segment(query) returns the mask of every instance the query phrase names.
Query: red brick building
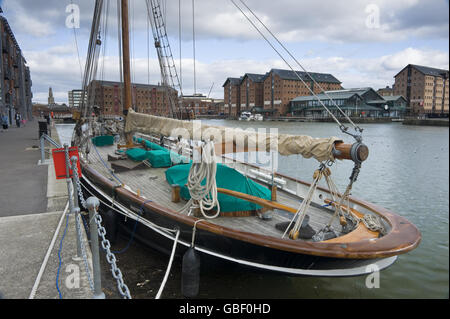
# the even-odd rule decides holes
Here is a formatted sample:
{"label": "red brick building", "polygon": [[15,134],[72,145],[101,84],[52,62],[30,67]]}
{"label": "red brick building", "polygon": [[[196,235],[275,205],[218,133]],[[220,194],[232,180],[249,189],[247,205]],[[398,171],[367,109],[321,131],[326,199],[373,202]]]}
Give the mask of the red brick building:
{"label": "red brick building", "polygon": [[[322,91],[319,86],[314,84],[314,81],[318,83],[322,89],[326,91],[342,89],[341,82],[332,75],[331,74],[317,73],[309,72],[309,76],[307,73],[298,71],[294,72],[290,70],[273,69],[265,75],[263,87],[264,87],[264,113],[272,114],[274,116],[287,115],[289,111],[289,105],[290,101],[299,96],[306,96],[311,95],[310,89],[315,93],[321,93]],[[307,88],[299,78],[299,77],[309,86]]]}
{"label": "red brick building", "polygon": [[[132,106],[134,110],[138,112],[160,116],[170,117],[171,114],[169,100],[164,87],[155,85],[137,84],[132,83]],[[100,109],[100,114],[104,116],[123,116],[122,95],[123,87],[123,83],[118,82],[93,80],[90,84],[88,91],[89,92],[88,101]],[[172,88],[171,90],[173,99],[178,106],[178,92]]]}
{"label": "red brick building", "polygon": [[224,113],[229,116],[236,117],[240,112],[240,88],[241,78],[233,78],[229,77],[223,85],[224,89]]}
{"label": "red brick building", "polygon": [[439,69],[423,66],[409,64],[394,76],[395,80],[394,91],[394,95],[402,95],[407,100],[409,112],[413,114],[449,114],[449,70]]}
{"label": "red brick building", "polygon": [[258,108],[262,109],[264,104],[264,79],[266,75],[262,74],[258,74],[246,73],[242,78],[240,82],[240,106],[239,113],[244,111],[251,112],[253,108]]}

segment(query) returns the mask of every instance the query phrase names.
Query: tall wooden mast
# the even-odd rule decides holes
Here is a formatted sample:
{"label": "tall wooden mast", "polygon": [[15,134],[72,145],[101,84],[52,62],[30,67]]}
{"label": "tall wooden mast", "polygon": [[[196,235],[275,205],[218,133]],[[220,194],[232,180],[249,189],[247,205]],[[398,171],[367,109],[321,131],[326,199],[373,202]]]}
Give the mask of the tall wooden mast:
{"label": "tall wooden mast", "polygon": [[124,115],[126,116],[129,110],[132,106],[131,82],[130,61],[129,35],[129,23],[128,4],[128,0],[121,0],[121,7],[122,29],[122,43],[123,65],[124,93],[123,101],[123,105]]}
{"label": "tall wooden mast", "polygon": [[[122,31],[122,57],[123,79],[124,83],[123,96],[123,113],[125,117],[125,122],[129,111],[132,107],[131,77],[130,64],[130,58],[129,35],[129,23],[128,4],[128,0],[121,0],[121,9]],[[133,147],[132,135],[130,132],[129,134],[125,134],[126,144],[122,145],[118,144],[118,148],[129,148]]]}

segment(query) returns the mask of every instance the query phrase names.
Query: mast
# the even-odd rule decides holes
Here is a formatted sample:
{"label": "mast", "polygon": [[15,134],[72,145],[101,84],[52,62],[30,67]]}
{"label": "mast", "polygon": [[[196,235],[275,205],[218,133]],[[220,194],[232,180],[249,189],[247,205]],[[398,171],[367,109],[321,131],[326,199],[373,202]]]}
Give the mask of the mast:
{"label": "mast", "polygon": [[128,111],[132,106],[131,80],[130,63],[129,35],[129,25],[128,4],[128,0],[121,0],[121,7],[122,29],[122,43],[123,65],[124,93],[123,104],[123,110],[125,117],[128,113]]}
{"label": "mast", "polygon": [[[121,9],[122,31],[122,57],[123,79],[124,83],[123,96],[123,113],[125,117],[125,123],[127,120],[126,118],[129,110],[132,109],[132,101],[131,82],[130,59],[129,36],[129,23],[128,4],[128,0],[121,0]],[[129,148],[133,147],[132,134],[125,134],[126,144],[122,145],[118,144],[118,148]]]}

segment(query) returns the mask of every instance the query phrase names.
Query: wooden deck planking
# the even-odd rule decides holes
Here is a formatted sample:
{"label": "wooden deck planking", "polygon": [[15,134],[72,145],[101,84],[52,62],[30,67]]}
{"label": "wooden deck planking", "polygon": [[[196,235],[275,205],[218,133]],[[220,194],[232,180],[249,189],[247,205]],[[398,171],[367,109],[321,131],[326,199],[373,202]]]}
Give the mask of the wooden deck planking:
{"label": "wooden deck planking", "polygon": [[[175,211],[179,211],[186,203],[183,199],[178,203],[171,202],[171,188],[168,184],[165,177],[165,168],[146,168],[144,169],[132,170],[118,173],[114,173],[124,184],[128,186],[135,192],[139,190],[141,195],[147,199],[169,208]],[[294,214],[287,212],[282,212],[274,209],[272,220],[261,220],[258,216],[240,217],[222,217],[214,219],[209,219],[208,221],[217,225],[231,228],[242,231],[272,236],[278,238],[282,236],[283,232],[275,228],[276,223],[290,221]],[[310,224],[316,232],[329,222],[332,214],[327,210],[314,207],[310,207],[307,213],[310,217]],[[301,201],[295,198],[291,195],[279,190],[277,196],[280,203],[296,208],[300,205]],[[96,153],[90,156],[91,164],[98,172],[111,179],[113,178],[111,174],[104,166],[98,157]],[[106,146],[97,148],[103,160],[110,169],[110,163],[106,160],[109,154],[114,154],[115,146]],[[332,225],[336,230],[340,228],[337,218]],[[150,176],[157,176],[153,180]]]}

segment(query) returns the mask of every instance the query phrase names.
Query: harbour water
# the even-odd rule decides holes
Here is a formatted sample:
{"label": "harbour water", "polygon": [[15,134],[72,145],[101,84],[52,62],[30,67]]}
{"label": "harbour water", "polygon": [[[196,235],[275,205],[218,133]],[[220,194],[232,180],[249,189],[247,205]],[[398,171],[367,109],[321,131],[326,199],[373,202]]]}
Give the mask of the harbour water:
{"label": "harbour water", "polygon": [[[379,288],[367,288],[366,283],[367,277],[335,278],[307,277],[292,277],[281,274],[260,272],[229,265],[215,269],[202,269],[199,298],[449,298],[449,127],[406,126],[399,123],[384,124],[362,124],[364,142],[370,149],[369,159],[363,164],[359,178],[353,189],[353,196],[375,203],[403,216],[415,224],[422,233],[422,243],[413,251],[399,257],[395,264],[380,273]],[[156,292],[149,287],[158,287],[160,281],[155,273],[161,273],[167,265],[168,257],[134,243],[130,250],[120,256],[120,262],[124,267],[122,271],[134,298],[153,298]],[[318,137],[338,136],[351,143],[351,137],[343,135],[333,123],[253,122],[244,122],[224,120],[209,120],[202,123],[244,128],[277,128],[279,133],[302,134]],[[317,168],[317,161],[296,156],[278,156],[278,172],[311,182],[313,170]],[[174,264],[164,298],[182,298],[180,291],[181,261]],[[334,180],[340,188],[345,187],[353,165],[347,160],[335,164],[332,168]],[[70,139],[72,126],[58,126],[58,132]],[[127,245],[128,238],[123,238],[116,246]],[[150,279],[149,285],[139,287],[136,285]]]}

